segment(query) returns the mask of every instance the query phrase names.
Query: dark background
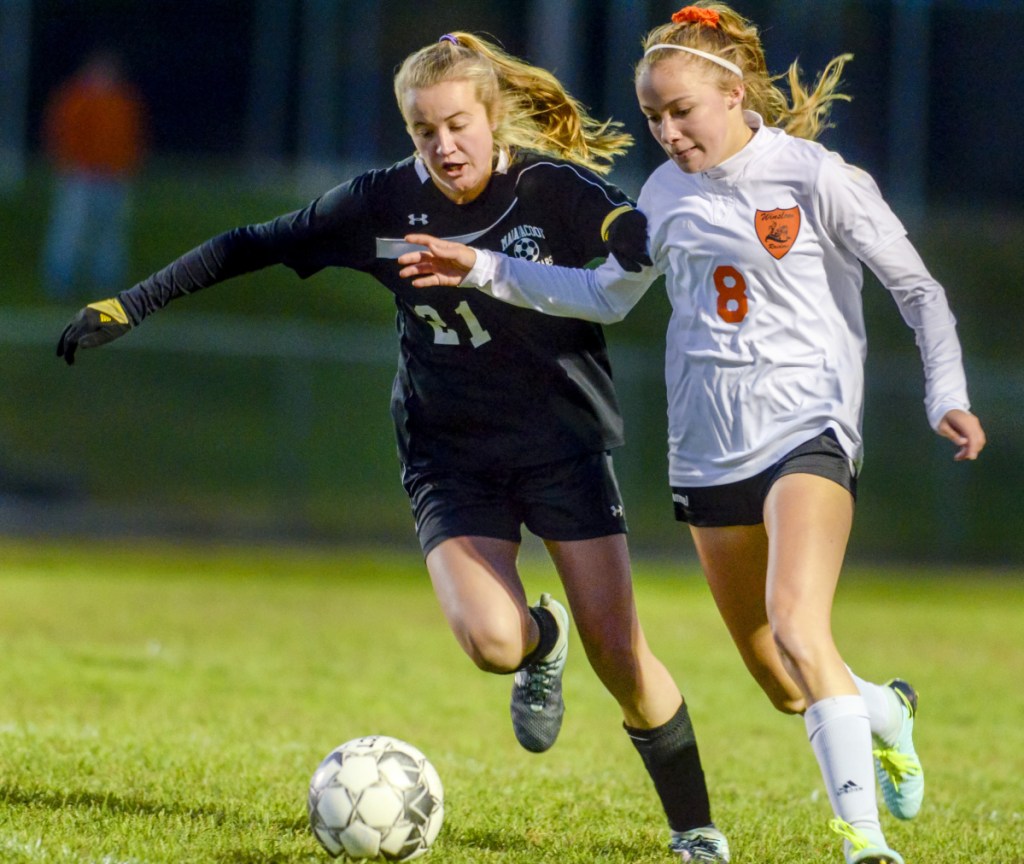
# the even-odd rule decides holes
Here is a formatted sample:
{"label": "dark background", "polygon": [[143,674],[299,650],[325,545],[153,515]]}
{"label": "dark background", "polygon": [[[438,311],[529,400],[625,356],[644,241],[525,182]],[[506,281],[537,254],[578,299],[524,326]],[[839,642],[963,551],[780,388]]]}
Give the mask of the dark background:
{"label": "dark background", "polygon": [[[8,82],[23,67],[23,87],[0,98],[0,149],[6,145],[0,212],[0,531],[130,532],[329,541],[376,540],[414,545],[407,503],[400,488],[387,404],[395,352],[390,298],[374,283],[336,271],[302,283],[287,271],[259,273],[176,305],[137,333],[67,369],[53,358],[53,342],[73,310],[46,302],[38,284],[37,261],[49,200],[49,178],[38,152],[39,121],[46,96],[97,44],[117,47],[150,107],[154,152],[139,183],[133,227],[133,279],[140,279],[210,235],[289,210],[361,169],[394,161],[412,152],[391,92],[392,73],[408,53],[456,28],[489,34],[509,51],[552,69],[597,116],[621,119],[638,140],[612,177],[633,194],[661,158],[635,107],[630,74],[643,34],[678,8],[661,2],[393,2],[301,0],[5,0],[0,20],[18,10],[26,36],[0,50],[0,72]],[[854,101],[837,104],[823,142],[874,175],[946,292],[957,315],[973,401],[992,442],[977,464],[952,464],[952,446],[936,438],[924,421],[920,359],[894,304],[869,274],[864,291],[870,339],[865,427],[867,454],[851,556],[989,563],[1023,562],[1024,359],[1024,176],[1019,159],[1022,123],[1017,97],[1024,88],[1024,3],[962,0],[737,0],[735,7],[760,25],[771,72],[782,73],[795,58],[811,80],[836,53],[852,52],[842,88]],[[617,457],[635,547],[677,553],[690,542],[672,519],[665,486],[664,402],[661,350],[668,303],[655,287],[626,322],[608,330],[630,441]]]}
{"label": "dark background", "polygon": [[[266,145],[285,160],[298,157],[299,106],[303,85],[303,27],[320,17],[328,29],[318,44],[317,74],[330,77],[331,103],[321,119],[338,160],[391,160],[409,149],[391,91],[391,74],[407,54],[452,28],[489,33],[513,53],[550,66],[598,116],[616,115],[637,135],[649,170],[660,158],[633,105],[630,67],[611,68],[603,51],[614,6],[626,6],[634,23],[628,62],[635,62],[642,33],[667,19],[675,6],[659,2],[576,2],[576,27],[552,40],[566,47],[548,58],[530,40],[540,2],[304,2],[292,0],[35,0],[32,13],[28,117],[31,143],[36,143],[41,108],[47,93],[98,43],[116,46],[150,102],[157,150],[178,154],[240,156]],[[760,26],[771,71],[781,74],[795,58],[810,79],[837,53],[854,53],[844,79],[853,102],[835,107],[836,128],[822,139],[884,182],[901,173],[900,154],[891,153],[894,119],[927,117],[925,172],[927,201],[936,205],[1019,205],[1024,198],[1024,172],[1020,168],[1021,117],[1014,100],[1024,89],[1024,3],[942,0],[789,0],[744,0],[735,6]],[[252,87],[272,62],[286,65],[284,99],[254,125]],[[926,68],[925,91],[894,90],[894,58],[915,56]],[[261,21],[272,31],[273,52],[256,54]],[[374,137],[370,142],[351,133],[372,114]]]}

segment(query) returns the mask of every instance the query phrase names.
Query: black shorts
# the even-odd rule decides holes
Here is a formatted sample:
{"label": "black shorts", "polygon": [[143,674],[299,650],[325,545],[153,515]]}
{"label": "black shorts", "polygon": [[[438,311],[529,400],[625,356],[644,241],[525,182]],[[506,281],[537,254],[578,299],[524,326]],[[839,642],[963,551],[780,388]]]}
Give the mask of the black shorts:
{"label": "black shorts", "polygon": [[846,455],[833,431],[828,429],[824,433],[800,445],[767,469],[751,478],[737,482],[707,487],[671,487],[676,520],[698,527],[718,527],[761,524],[764,520],[763,511],[766,498],[774,482],[787,474],[802,473],[820,476],[834,481],[847,490],[856,500],[856,478],[850,458]]}
{"label": "black shorts", "polygon": [[445,539],[462,536],[479,536],[522,542],[522,524],[540,538],[558,541],[582,540],[624,533],[627,529],[621,497],[610,454],[604,451],[541,465],[486,472],[473,472],[403,469],[403,485],[410,498],[418,536],[424,556]]}

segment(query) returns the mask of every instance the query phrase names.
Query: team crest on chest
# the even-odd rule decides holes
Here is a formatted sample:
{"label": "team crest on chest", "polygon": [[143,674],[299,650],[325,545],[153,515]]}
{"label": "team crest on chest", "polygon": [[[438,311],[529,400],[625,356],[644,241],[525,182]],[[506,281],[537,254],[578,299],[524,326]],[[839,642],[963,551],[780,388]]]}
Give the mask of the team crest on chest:
{"label": "team crest on chest", "polygon": [[529,225],[518,225],[502,237],[501,246],[501,251],[516,257],[531,261],[543,261],[550,264],[550,256],[541,260],[541,248],[538,241],[545,238],[544,230],[540,227]]}
{"label": "team crest on chest", "polygon": [[801,216],[799,207],[795,206],[787,209],[777,209],[769,211],[757,210],[755,214],[755,227],[757,235],[763,247],[776,259],[781,259],[792,247],[800,230]]}

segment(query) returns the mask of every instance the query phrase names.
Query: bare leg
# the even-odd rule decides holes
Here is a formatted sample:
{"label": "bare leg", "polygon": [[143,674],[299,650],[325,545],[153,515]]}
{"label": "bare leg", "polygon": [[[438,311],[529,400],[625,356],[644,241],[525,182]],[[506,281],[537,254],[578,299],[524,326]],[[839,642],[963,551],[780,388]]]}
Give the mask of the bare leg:
{"label": "bare leg", "polygon": [[846,839],[847,858],[853,849],[861,846],[879,851],[878,860],[900,860],[890,857],[878,817],[869,714],[865,703],[834,642],[831,629],[831,610],[852,523],[853,499],[843,487],[825,478],[807,474],[790,474],[775,482],[765,502],[765,525],[770,547],[766,593],[768,616],[784,664],[806,698],[805,725],[837,820],[831,824]]}
{"label": "bare leg", "polygon": [[768,561],[766,603],[773,634],[786,668],[810,704],[828,696],[857,695],[858,691],[833,639],[831,629],[831,611],[853,518],[853,501],[846,489],[827,479],[809,474],[791,474],[781,478],[773,485],[765,504],[765,524],[770,552]]}
{"label": "bare leg", "polygon": [[768,555],[768,538],[762,525],[707,528],[691,527],[691,532],[708,583],[721,615],[749,671],[777,709],[786,713],[802,713],[807,704],[801,691],[783,663],[772,634],[765,602]]}
{"label": "bare leg", "polygon": [[619,534],[582,541],[547,542],[548,549],[559,573],[584,649],[595,672],[621,707],[627,726],[648,729],[665,724],[678,710],[682,702],[679,690],[666,668],[651,652],[638,619],[634,599],[626,535]]}
{"label": "bare leg", "polygon": [[711,823],[710,802],[695,735],[687,708],[672,677],[651,651],[639,623],[635,606],[626,539],[622,534],[583,541],[548,543],[548,548],[562,579],[584,648],[595,672],[620,705],[631,742],[637,750],[652,781],[672,830],[672,848],[679,853],[688,853],[710,843],[727,857],[728,841]]}
{"label": "bare leg", "polygon": [[538,644],[539,630],[529,611],[524,589],[516,567],[519,545],[515,542],[490,538],[464,536],[446,540],[433,549],[425,560],[438,601],[453,633],[464,651],[481,670],[497,673],[508,673],[516,670],[526,655]]}

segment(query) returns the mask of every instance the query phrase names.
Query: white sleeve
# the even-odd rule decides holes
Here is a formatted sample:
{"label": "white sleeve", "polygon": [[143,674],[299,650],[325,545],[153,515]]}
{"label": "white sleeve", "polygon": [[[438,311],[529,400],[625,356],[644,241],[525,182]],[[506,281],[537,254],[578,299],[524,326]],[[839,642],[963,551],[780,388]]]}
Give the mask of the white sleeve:
{"label": "white sleeve", "polygon": [[942,286],[932,277],[914,247],[905,236],[873,253],[865,263],[892,294],[906,323],[914,330],[924,367],[926,392],[925,403],[929,423],[934,430],[948,411],[954,409],[969,410],[966,380],[962,360],[961,348],[956,331],[956,323]]}
{"label": "white sleeve", "polygon": [[510,257],[499,252],[477,249],[476,263],[460,284],[477,289],[507,303],[560,317],[569,317],[601,323],[613,323],[621,320],[640,299],[658,275],[654,268],[648,267],[638,274],[623,270],[611,256],[596,269],[581,269],[547,265]]}

